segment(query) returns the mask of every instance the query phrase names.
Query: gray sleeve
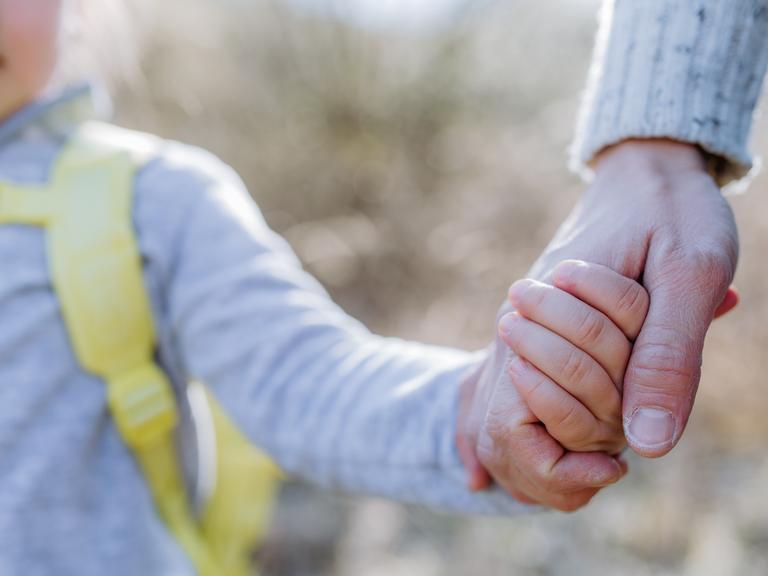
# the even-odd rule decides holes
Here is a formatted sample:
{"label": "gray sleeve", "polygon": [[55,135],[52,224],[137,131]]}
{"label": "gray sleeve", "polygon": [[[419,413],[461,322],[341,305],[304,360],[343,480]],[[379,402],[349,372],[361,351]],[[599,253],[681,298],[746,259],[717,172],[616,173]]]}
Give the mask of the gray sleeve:
{"label": "gray sleeve", "polygon": [[285,471],[324,487],[376,495],[468,513],[508,514],[528,509],[498,489],[476,494],[465,489],[465,475],[454,444],[459,382],[479,360],[477,355],[374,335],[335,305],[318,283],[303,270],[285,241],[269,229],[238,177],[216,159],[195,149],[173,145],[173,153],[147,167],[139,178],[142,242],[161,277],[166,319],[174,336],[176,352],[186,376],[205,381],[242,431],[257,445],[270,454]]}
{"label": "gray sleeve", "polygon": [[628,138],[666,137],[696,144],[711,155],[712,167],[721,184],[743,177],[753,166],[748,144],[754,110],[760,93],[768,59],[768,0],[605,0],[599,33],[571,156],[572,168],[583,173],[600,149]]}

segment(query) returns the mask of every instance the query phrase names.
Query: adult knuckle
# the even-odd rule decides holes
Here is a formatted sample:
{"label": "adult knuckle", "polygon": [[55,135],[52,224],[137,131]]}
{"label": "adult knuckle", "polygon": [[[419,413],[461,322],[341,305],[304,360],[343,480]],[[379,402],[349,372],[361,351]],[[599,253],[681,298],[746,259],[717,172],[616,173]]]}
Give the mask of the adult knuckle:
{"label": "adult knuckle", "polygon": [[673,385],[687,384],[698,379],[700,372],[700,355],[675,343],[675,339],[667,338],[663,341],[655,342],[646,342],[638,349],[628,370],[627,378],[638,384],[647,382],[657,386],[660,384]]}
{"label": "adult knuckle", "polygon": [[661,273],[661,277],[676,282],[685,282],[697,285],[703,284],[718,287],[726,286],[731,282],[735,269],[735,261],[729,253],[729,248],[719,243],[712,240],[708,241],[701,241],[694,245],[676,243],[665,246],[662,250],[663,260],[666,264]]}
{"label": "adult knuckle", "polygon": [[699,277],[705,278],[715,286],[727,286],[731,282],[733,274],[733,268],[729,257],[723,248],[711,245],[697,248],[693,252],[689,257],[691,268],[697,272]]}
{"label": "adult knuckle", "polygon": [[632,381],[636,389],[639,386],[659,390],[665,387],[678,389],[684,385],[688,385],[698,377],[698,371],[688,366],[670,363],[664,364],[657,364],[650,362],[637,361],[630,369],[628,376]]}
{"label": "adult knuckle", "polygon": [[693,371],[662,367],[640,365],[632,368],[633,392],[636,396],[646,398],[646,403],[650,401],[663,406],[674,406],[680,402],[682,393],[687,398],[696,387],[698,380],[698,373]]}

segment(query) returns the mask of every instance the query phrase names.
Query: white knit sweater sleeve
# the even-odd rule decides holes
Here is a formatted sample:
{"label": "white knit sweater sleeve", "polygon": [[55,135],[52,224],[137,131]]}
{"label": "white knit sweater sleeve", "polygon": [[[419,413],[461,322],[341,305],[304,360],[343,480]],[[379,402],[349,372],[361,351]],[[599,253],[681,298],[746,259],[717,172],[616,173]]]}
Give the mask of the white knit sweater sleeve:
{"label": "white knit sweater sleeve", "polygon": [[590,162],[601,149],[628,138],[666,137],[696,144],[711,156],[713,168],[721,185],[744,176],[753,165],[748,143],[754,110],[760,93],[768,59],[768,0],[606,0],[586,92],[572,149],[571,164],[575,170],[585,173]]}

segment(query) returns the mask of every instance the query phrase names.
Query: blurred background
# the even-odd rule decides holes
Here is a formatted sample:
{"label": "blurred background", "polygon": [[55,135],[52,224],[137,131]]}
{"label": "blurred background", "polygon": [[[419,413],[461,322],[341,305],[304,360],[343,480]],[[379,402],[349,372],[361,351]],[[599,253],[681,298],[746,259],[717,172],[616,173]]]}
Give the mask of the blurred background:
{"label": "blurred background", "polygon": [[[576,200],[582,184],[566,170],[566,154],[589,61],[598,7],[596,0],[507,1],[416,0],[167,0],[155,3],[141,27],[146,50],[140,67],[115,89],[117,122],[209,148],[239,170],[272,227],[288,239],[310,272],[316,275],[344,308],[379,333],[474,349],[484,346],[492,337],[495,312],[510,282],[524,274]],[[687,434],[672,454],[656,462],[630,457],[632,473],[622,484],[603,491],[588,508],[570,515],[550,513],[509,519],[461,519],[381,501],[315,492],[305,485],[289,484],[283,490],[271,537],[257,559],[265,576],[440,575],[642,575],[646,574],[745,575],[768,573],[768,389],[764,386],[768,343],[768,178],[761,174],[747,194],[732,198],[742,236],[743,254],[736,282],[744,295],[741,308],[713,328],[708,339],[702,385]],[[757,123],[757,151],[768,151],[768,124]]]}

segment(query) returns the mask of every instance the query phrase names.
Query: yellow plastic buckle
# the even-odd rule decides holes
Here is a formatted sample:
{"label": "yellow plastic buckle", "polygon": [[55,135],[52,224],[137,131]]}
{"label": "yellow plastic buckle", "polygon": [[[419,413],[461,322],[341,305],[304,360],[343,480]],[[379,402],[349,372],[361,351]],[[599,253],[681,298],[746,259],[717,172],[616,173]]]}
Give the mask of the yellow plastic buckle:
{"label": "yellow plastic buckle", "polygon": [[174,428],[177,422],[177,410],[171,386],[166,376],[154,365],[146,365],[111,379],[108,387],[109,401],[114,420],[124,440],[132,447],[144,447],[167,434]]}
{"label": "yellow plastic buckle", "polygon": [[0,183],[0,222],[11,222],[25,224],[44,225],[51,216],[51,196],[43,189],[29,188],[17,186],[5,183]]}

